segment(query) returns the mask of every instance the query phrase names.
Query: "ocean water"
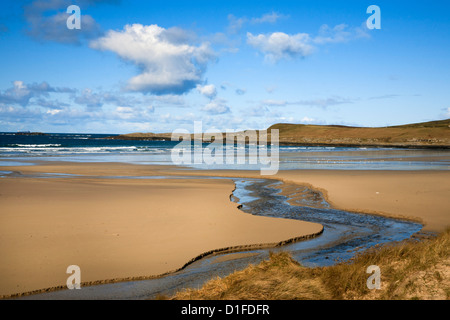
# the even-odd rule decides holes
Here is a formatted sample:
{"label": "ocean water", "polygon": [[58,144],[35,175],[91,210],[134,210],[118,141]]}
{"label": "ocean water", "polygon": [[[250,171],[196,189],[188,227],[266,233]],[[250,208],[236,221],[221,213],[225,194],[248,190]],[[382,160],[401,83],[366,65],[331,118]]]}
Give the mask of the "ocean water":
{"label": "ocean water", "polygon": [[[0,136],[0,165],[5,166],[28,164],[41,160],[48,161],[103,162],[120,162],[138,164],[150,164],[173,165],[172,152],[177,150],[189,155],[192,163],[182,165],[198,169],[228,169],[259,170],[264,166],[257,160],[255,165],[250,163],[249,148],[237,145],[231,148],[236,157],[232,164],[218,163],[206,165],[203,160],[195,165],[192,153],[194,148],[181,147],[177,141],[137,141],[104,139],[112,135],[104,134],[66,134],[56,133],[43,136],[19,135],[3,132]],[[292,146],[279,146],[279,170],[306,169],[372,170],[450,170],[450,150],[434,150],[383,148],[327,147]],[[241,151],[246,151],[242,158],[244,164],[239,164],[237,154]],[[213,149],[207,144],[202,144],[202,152]],[[270,157],[272,151],[270,146],[267,151]],[[222,151],[224,155],[227,150],[225,146]]]}

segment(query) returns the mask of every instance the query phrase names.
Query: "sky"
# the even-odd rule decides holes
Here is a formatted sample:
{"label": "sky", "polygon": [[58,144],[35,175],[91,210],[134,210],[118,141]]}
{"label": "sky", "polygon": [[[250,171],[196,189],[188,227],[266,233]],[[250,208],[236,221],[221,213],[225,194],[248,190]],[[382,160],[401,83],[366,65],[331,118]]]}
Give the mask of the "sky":
{"label": "sky", "polygon": [[[376,127],[430,121],[450,118],[450,1],[369,1],[357,0],[334,1],[314,0],[278,1],[194,1],[150,0],[144,1],[114,0],[31,0],[29,1],[0,1],[0,132],[25,131],[88,133],[170,132],[179,129],[193,130],[195,121],[202,121],[202,130],[217,130],[265,129],[276,123],[290,123]],[[80,9],[80,29],[73,29],[75,11],[66,12],[72,4]],[[378,5],[380,16],[372,16],[377,12],[367,10],[370,5]],[[380,28],[368,28],[367,19],[373,24],[380,22]]]}

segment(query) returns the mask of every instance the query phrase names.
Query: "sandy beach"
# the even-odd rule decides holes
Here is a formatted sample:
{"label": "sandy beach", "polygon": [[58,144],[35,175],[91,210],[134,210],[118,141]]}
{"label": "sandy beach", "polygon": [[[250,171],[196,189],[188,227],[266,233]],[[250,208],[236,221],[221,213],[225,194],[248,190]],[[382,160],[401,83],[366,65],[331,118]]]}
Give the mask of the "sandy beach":
{"label": "sandy beach", "polygon": [[[2,210],[0,216],[0,249],[2,260],[0,267],[0,295],[8,295],[64,285],[68,276],[65,272],[68,265],[78,265],[82,269],[82,282],[160,275],[180,268],[192,259],[208,251],[224,248],[265,244],[274,246],[280,242],[321,232],[322,226],[314,223],[253,216],[239,210],[236,203],[229,201],[235,184],[230,180],[196,179],[157,179],[153,180],[90,178],[1,178],[0,183],[0,201]],[[98,166],[109,174],[121,175],[135,173],[145,170],[150,174],[147,168],[132,168],[114,172],[115,165],[67,165],[67,172],[88,173]],[[30,169],[24,167],[23,173]]]}
{"label": "sandy beach", "polygon": [[[45,162],[37,166],[0,167],[0,170],[20,172],[22,176],[0,178],[0,251],[2,258],[0,269],[0,295],[4,296],[65,285],[67,277],[66,267],[74,264],[81,267],[82,282],[99,282],[107,280],[156,276],[179,269],[193,258],[214,249],[254,245],[273,245],[286,240],[320,233],[323,227],[316,223],[253,216],[240,211],[230,197],[235,185],[230,179],[200,179],[187,176],[217,176],[260,177],[256,171],[194,171],[165,166],[151,166],[109,163],[83,163]],[[450,176],[449,171],[355,171],[296,170],[282,171],[272,177],[286,182],[311,186],[323,192],[333,207],[354,211],[406,218],[424,223],[426,230],[439,232],[450,224],[449,206]],[[82,176],[69,178],[59,177],[48,179],[32,176],[41,173],[66,173]],[[150,176],[165,177],[179,174],[177,179],[133,179],[124,177]]]}

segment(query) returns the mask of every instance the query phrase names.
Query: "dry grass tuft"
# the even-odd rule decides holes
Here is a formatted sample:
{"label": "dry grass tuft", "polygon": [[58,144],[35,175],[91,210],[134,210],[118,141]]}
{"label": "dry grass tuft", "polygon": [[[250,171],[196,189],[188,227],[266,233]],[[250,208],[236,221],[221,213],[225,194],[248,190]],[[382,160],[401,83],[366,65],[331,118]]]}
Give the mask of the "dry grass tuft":
{"label": "dry grass tuft", "polygon": [[[307,268],[300,265],[286,252],[270,253],[270,259],[257,265],[252,265],[241,271],[236,272],[224,278],[217,278],[210,281],[198,290],[190,289],[179,292],[171,299],[208,300],[283,300],[312,299],[316,300],[345,299],[399,299],[403,300],[412,299],[450,299],[450,227],[445,232],[435,238],[421,241],[410,241],[378,247],[367,251],[357,256],[350,261],[329,267]],[[366,285],[367,278],[371,276],[365,272],[369,265],[378,265],[381,270],[381,290],[369,290]]]}
{"label": "dry grass tuft", "polygon": [[175,299],[182,299],[199,300],[203,299],[212,300],[275,300],[298,299],[319,299],[330,296],[321,282],[316,280],[312,281],[308,275],[310,271],[306,268],[301,266],[295,261],[290,256],[286,251],[279,253],[270,253],[270,260],[264,261],[257,265],[251,265],[242,271],[238,271],[222,279],[217,278],[206,283],[202,288],[197,290],[191,289],[182,291],[176,294]]}

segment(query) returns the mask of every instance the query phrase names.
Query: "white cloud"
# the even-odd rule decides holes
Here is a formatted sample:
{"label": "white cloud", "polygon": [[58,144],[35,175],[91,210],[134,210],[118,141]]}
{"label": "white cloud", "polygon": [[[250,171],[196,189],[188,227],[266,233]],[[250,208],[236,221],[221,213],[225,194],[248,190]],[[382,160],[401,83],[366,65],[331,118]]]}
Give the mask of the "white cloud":
{"label": "white cloud", "polygon": [[306,33],[299,33],[291,35],[281,32],[276,32],[269,34],[264,34],[254,35],[248,31],[247,36],[247,43],[264,54],[266,61],[275,62],[279,60],[299,57],[302,58],[310,55],[315,52],[318,46],[333,43],[342,43],[361,38],[369,38],[370,34],[364,24],[361,27],[351,28],[344,24],[339,24],[332,28],[325,24],[320,27],[318,35],[314,37]]}
{"label": "white cloud", "polygon": [[247,89],[245,88],[239,87],[236,85],[232,83],[228,82],[223,82],[221,85],[221,89],[226,90],[229,88],[232,88],[237,95],[243,95],[247,93]]}
{"label": "white cloud", "polygon": [[252,18],[242,17],[239,18],[229,13],[228,18],[229,24],[227,30],[228,34],[235,34],[239,33],[246,23],[257,24],[269,23],[273,24],[277,22],[280,18],[285,18],[286,16],[273,11],[272,12],[264,14],[260,17],[256,18]]}
{"label": "white cloud", "polygon": [[203,42],[198,47],[189,43],[189,34],[178,28],[165,29],[156,25],[145,26],[140,24],[125,25],[124,31],[115,31],[111,30],[103,37],[91,42],[91,47],[95,49],[112,51],[122,58],[135,64],[139,67],[141,73],[129,80],[127,89],[131,91],[137,91],[159,95],[170,94],[182,94],[196,87],[201,81],[207,65],[211,61],[215,59],[215,55],[207,42]]}
{"label": "white cloud", "polygon": [[32,98],[38,98],[42,96],[47,96],[51,93],[68,93],[75,92],[75,90],[67,88],[52,87],[46,82],[26,84],[22,81],[18,80],[13,82],[13,86],[12,87],[0,92],[0,103],[4,103],[17,104],[23,106],[27,106]]}
{"label": "white cloud", "polygon": [[324,98],[312,100],[306,100],[296,101],[289,104],[298,105],[304,105],[308,106],[326,108],[330,106],[333,106],[343,104],[349,104],[354,103],[355,99],[346,98],[335,96],[337,97],[328,98]]}
{"label": "white cloud", "polygon": [[217,93],[216,87],[212,84],[208,85],[201,86],[203,85],[197,85],[197,89],[201,94],[210,99],[214,99],[216,97]]}
{"label": "white cloud", "polygon": [[314,118],[310,118],[306,116],[302,118],[301,121],[301,122],[308,123],[314,122],[315,120]]}
{"label": "white cloud", "polygon": [[309,100],[303,100],[291,101],[271,99],[263,100],[259,103],[260,106],[271,107],[282,107],[294,105],[300,106],[319,107],[326,109],[328,107],[343,104],[349,104],[354,103],[357,99],[348,98],[336,96]]}
{"label": "white cloud", "polygon": [[81,95],[75,97],[74,100],[75,103],[85,105],[88,107],[86,108],[92,109],[101,108],[103,105],[103,99],[102,95],[93,92],[90,88],[87,88],[82,91]]}
{"label": "white cloud", "polygon": [[281,116],[279,117],[274,119],[270,119],[275,122],[272,123],[294,123],[295,121],[294,117],[290,116],[289,117]]}
{"label": "white cloud", "polygon": [[275,12],[271,12],[263,15],[259,18],[254,18],[250,21],[253,23],[276,23],[278,19],[282,18],[285,16]]}
{"label": "white cloud", "polygon": [[247,43],[253,47],[261,51],[265,55],[265,59],[270,62],[275,62],[281,59],[300,57],[305,57],[313,53],[314,47],[310,44],[311,40],[309,35],[305,33],[299,33],[292,36],[282,32],[276,32],[267,35],[265,34],[254,35],[248,31],[247,36]]}
{"label": "white cloud", "polygon": [[207,104],[202,110],[207,112],[208,113],[213,115],[229,113],[230,112],[230,108],[226,105],[226,100],[222,99],[215,99]]}
{"label": "white cloud", "polygon": [[361,38],[366,38],[370,37],[367,27],[364,25],[360,27],[354,28],[350,28],[345,24],[339,24],[332,28],[325,24],[320,27],[318,36],[313,39],[313,42],[317,44],[338,43],[343,43],[348,42],[354,39]]}
{"label": "white cloud", "polygon": [[47,110],[47,111],[46,113],[51,115],[55,115],[61,112],[61,110],[54,109],[52,110]]}
{"label": "white cloud", "polygon": [[262,103],[263,105],[272,106],[285,106],[289,103],[287,101],[283,100],[276,100],[271,99],[267,100],[263,100]]}
{"label": "white cloud", "polygon": [[314,42],[318,44],[333,43],[347,42],[352,34],[347,30],[347,25],[343,24],[337,25],[333,28],[331,28],[327,25],[325,24],[320,27],[318,36],[314,38]]}
{"label": "white cloud", "polygon": [[450,107],[449,107],[445,110],[444,108],[444,117],[446,118],[450,118]]}
{"label": "white cloud", "polygon": [[138,122],[142,122],[150,120],[154,120],[152,115],[154,111],[154,107],[153,106],[149,106],[147,107],[117,107],[114,112],[112,116],[114,117],[112,118],[117,118],[130,121]]}
{"label": "white cloud", "polygon": [[229,25],[227,29],[227,32],[230,34],[236,34],[242,29],[243,25],[247,22],[247,18],[243,17],[244,18],[238,18],[233,15],[234,14],[229,14],[228,17]]}

